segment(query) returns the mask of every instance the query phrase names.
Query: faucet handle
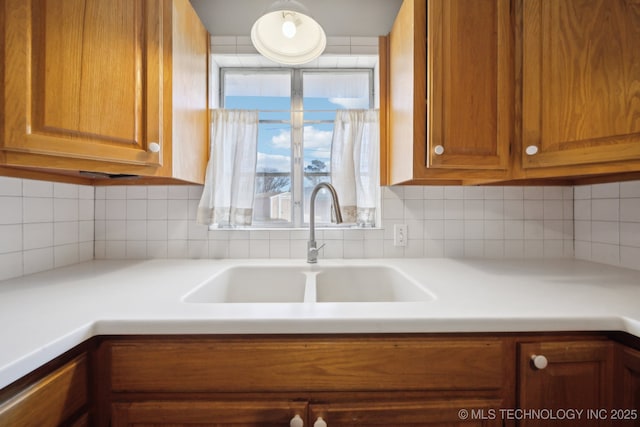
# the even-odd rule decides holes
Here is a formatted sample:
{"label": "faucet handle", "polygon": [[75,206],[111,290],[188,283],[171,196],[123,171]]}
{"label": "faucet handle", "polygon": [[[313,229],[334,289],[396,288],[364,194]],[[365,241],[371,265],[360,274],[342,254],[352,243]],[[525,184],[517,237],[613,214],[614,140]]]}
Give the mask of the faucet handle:
{"label": "faucet handle", "polygon": [[318,254],[321,249],[325,246],[326,246],[326,243],[324,243],[318,247],[313,246],[309,247],[309,252],[314,254]]}
{"label": "faucet handle", "polygon": [[316,247],[315,241],[311,242],[309,242],[308,247],[307,258],[307,262],[313,264],[317,262],[317,259],[319,251],[326,245],[324,244],[323,243],[320,247]]}

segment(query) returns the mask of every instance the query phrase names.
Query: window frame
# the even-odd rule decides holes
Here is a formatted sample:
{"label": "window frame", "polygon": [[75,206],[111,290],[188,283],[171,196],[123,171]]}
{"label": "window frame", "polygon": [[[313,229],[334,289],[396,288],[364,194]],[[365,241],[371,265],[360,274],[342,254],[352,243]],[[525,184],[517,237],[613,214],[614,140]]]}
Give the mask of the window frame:
{"label": "window frame", "polygon": [[[252,224],[248,229],[289,229],[304,228],[309,225],[304,220],[304,131],[305,125],[324,124],[334,124],[329,120],[304,120],[304,92],[303,77],[305,73],[368,73],[368,80],[369,108],[375,108],[375,84],[374,80],[375,68],[313,68],[297,67],[293,68],[285,67],[220,67],[219,72],[219,104],[221,108],[225,108],[225,76],[229,73],[277,73],[282,74],[289,73],[291,85],[290,93],[291,99],[290,110],[257,110],[269,112],[289,112],[290,120],[277,120],[269,119],[259,120],[259,124],[289,124],[291,131],[291,186],[290,190],[292,199],[291,208],[291,222],[286,224],[264,223],[257,225]],[[336,224],[322,224],[322,226],[334,228],[345,227]],[[326,172],[326,176],[330,176],[330,172]],[[346,227],[352,227],[349,223]]]}

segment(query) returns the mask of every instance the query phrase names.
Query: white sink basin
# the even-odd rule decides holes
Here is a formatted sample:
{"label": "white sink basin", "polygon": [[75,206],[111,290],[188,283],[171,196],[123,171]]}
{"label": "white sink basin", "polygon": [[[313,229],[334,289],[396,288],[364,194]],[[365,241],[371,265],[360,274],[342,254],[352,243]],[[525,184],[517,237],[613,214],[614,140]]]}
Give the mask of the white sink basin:
{"label": "white sink basin", "polygon": [[388,267],[380,266],[342,266],[323,268],[316,276],[316,302],[404,302],[429,301],[435,299],[432,295],[399,271]]}
{"label": "white sink basin", "polygon": [[303,302],[305,293],[306,276],[299,267],[238,266],[226,269],[195,289],[184,297],[183,301],[191,303],[288,303]]}
{"label": "white sink basin", "polygon": [[434,295],[398,270],[384,266],[343,266],[314,266],[239,266],[231,267],[219,273],[187,294],[182,301],[189,303],[359,303],[382,302],[411,302],[430,301],[435,299]]}

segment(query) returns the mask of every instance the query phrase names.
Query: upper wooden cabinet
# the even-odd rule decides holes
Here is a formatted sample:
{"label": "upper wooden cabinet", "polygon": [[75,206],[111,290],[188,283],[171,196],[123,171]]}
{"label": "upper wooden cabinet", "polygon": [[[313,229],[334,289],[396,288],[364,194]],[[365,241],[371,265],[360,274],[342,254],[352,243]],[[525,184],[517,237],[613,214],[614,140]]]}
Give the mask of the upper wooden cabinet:
{"label": "upper wooden cabinet", "polygon": [[[526,169],[568,166],[572,167],[554,171],[553,175],[571,175],[611,171],[640,170],[640,43],[640,2],[624,0],[557,1],[541,0],[524,0],[522,4],[522,167]],[[633,161],[599,169],[593,165],[616,161]],[[537,153],[528,155],[526,148]],[[592,165],[579,168],[574,165]]]}
{"label": "upper wooden cabinet", "polygon": [[496,181],[560,178],[574,180],[600,176],[635,177],[629,172],[640,172],[640,46],[640,6],[637,1],[618,0],[404,0],[389,37],[381,37],[382,184],[443,182],[469,184]]}
{"label": "upper wooden cabinet", "polygon": [[107,2],[99,0],[5,0],[1,10],[4,79],[2,139],[0,143],[0,165],[72,172],[83,171],[163,177],[202,183],[207,154],[207,110],[208,34],[187,0],[116,0]]}
{"label": "upper wooden cabinet", "polygon": [[383,184],[414,183],[427,182],[431,179],[445,179],[470,181],[507,179],[509,166],[509,146],[513,130],[512,99],[512,30],[509,0],[405,0],[398,14],[388,38],[382,38],[383,72],[383,111],[386,107],[386,145],[383,149]]}

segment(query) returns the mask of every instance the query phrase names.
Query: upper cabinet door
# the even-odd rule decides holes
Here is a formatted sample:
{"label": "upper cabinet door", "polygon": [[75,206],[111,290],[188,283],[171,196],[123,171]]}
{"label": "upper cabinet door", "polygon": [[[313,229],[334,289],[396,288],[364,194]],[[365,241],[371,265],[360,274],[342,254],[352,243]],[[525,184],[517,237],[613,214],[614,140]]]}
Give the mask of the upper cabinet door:
{"label": "upper cabinet door", "polygon": [[426,183],[433,180],[463,183],[503,180],[509,178],[509,147],[513,132],[513,28],[509,0],[404,0],[388,38],[388,53],[384,42],[381,47],[385,61],[381,66],[381,105],[384,113],[382,157],[383,184]]}
{"label": "upper cabinet door", "polygon": [[640,53],[640,2],[632,0],[523,0],[523,141],[522,160],[524,168],[531,168],[587,164],[636,159],[640,159]]}
{"label": "upper cabinet door", "polygon": [[510,46],[511,22],[509,0],[434,0],[428,2],[427,19],[427,41],[428,121],[428,144],[427,159],[428,167],[470,169],[508,169],[509,147],[511,136],[511,107],[513,103],[511,96],[512,67]]}
{"label": "upper cabinet door", "polygon": [[162,144],[161,120],[162,72],[162,1],[101,0],[5,0],[5,96],[3,101],[6,117],[3,148],[8,152],[40,154],[50,156],[147,166],[160,166],[160,156],[148,149],[151,142]]}

